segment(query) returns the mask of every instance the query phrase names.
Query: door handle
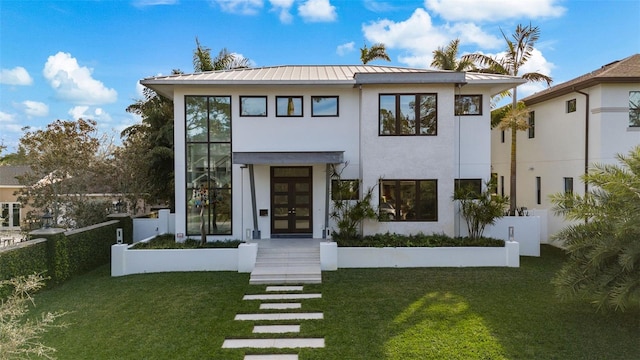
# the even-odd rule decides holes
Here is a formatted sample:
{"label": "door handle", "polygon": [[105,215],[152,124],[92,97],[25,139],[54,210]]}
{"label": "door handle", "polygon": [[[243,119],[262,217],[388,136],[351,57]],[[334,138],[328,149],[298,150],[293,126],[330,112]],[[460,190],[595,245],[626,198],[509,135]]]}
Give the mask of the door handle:
{"label": "door handle", "polygon": [[288,212],[290,214],[294,214],[296,213],[295,208],[291,208]]}

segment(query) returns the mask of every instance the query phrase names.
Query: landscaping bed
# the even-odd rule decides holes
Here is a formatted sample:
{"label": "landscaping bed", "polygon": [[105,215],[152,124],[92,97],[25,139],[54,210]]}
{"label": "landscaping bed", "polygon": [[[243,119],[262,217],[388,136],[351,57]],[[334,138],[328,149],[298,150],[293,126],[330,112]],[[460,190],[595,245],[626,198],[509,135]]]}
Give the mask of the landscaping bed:
{"label": "landscaping bed", "polygon": [[391,233],[379,234],[366,236],[362,238],[352,239],[335,239],[339,247],[434,247],[505,247],[505,240],[485,237],[478,238],[460,237],[451,237],[445,234],[434,234],[428,235],[421,233],[413,235],[406,235]]}
{"label": "landscaping bed", "polygon": [[130,249],[189,249],[216,248],[236,248],[243,242],[240,240],[226,240],[202,243],[198,240],[188,239],[183,242],[176,242],[173,234],[162,234],[164,235],[159,235],[148,241],[142,241],[135,244]]}

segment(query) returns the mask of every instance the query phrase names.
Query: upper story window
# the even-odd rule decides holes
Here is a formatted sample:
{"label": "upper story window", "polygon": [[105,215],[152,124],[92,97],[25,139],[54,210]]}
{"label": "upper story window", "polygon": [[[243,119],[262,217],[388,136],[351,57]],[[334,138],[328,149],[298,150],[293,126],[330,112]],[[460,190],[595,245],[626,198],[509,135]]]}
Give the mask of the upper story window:
{"label": "upper story window", "polygon": [[629,127],[640,127],[640,91],[629,91]]}
{"label": "upper story window", "polygon": [[267,117],[267,96],[240,96],[240,116],[247,117]]}
{"label": "upper story window", "polygon": [[576,99],[571,99],[566,102],[566,112],[569,113],[575,112],[577,107]]}
{"label": "upper story window", "polygon": [[303,117],[303,96],[276,96],[276,116],[281,117]]}
{"label": "upper story window", "polygon": [[529,111],[528,128],[528,138],[535,138],[535,111],[531,111],[530,113]]}
{"label": "upper story window", "polygon": [[228,96],[185,96],[186,108],[186,142],[227,142],[231,141],[231,98]]}
{"label": "upper story window", "polygon": [[379,97],[379,135],[437,135],[437,94],[381,94]]}
{"label": "upper story window", "polygon": [[339,100],[338,96],[311,96],[311,107],[312,117],[335,117],[339,115]]}
{"label": "upper story window", "polygon": [[482,95],[455,95],[455,115],[482,115]]}
{"label": "upper story window", "polygon": [[564,192],[568,194],[569,194],[573,193],[573,177],[565,177],[563,178],[564,186]]}

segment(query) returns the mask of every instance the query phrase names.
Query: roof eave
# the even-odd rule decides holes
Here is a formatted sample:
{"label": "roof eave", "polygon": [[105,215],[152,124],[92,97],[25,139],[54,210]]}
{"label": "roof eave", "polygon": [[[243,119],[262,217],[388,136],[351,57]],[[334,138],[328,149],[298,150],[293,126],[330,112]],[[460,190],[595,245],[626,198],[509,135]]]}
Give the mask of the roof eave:
{"label": "roof eave", "polygon": [[640,82],[640,77],[594,77],[583,81],[572,84],[567,84],[566,86],[558,85],[558,87],[554,89],[544,90],[538,94],[534,94],[522,100],[527,106],[539,103],[561,96],[565,95],[597,85],[607,83],[636,83]]}

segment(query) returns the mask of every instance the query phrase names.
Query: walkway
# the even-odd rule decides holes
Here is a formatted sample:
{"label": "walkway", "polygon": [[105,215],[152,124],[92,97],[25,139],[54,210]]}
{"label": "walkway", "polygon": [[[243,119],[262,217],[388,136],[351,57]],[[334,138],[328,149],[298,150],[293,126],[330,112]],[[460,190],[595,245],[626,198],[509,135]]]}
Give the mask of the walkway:
{"label": "walkway", "polygon": [[279,354],[246,354],[244,360],[299,360],[295,349],[306,348],[322,348],[326,345],[324,338],[312,338],[296,337],[304,321],[321,321],[324,317],[323,312],[303,312],[303,301],[322,298],[321,293],[314,292],[310,293],[304,291],[304,286],[298,284],[313,283],[321,283],[321,275],[319,253],[319,239],[269,239],[267,240],[258,240],[258,255],[255,268],[251,275],[250,284],[278,284],[266,286],[265,291],[245,295],[242,301],[260,301],[259,313],[237,314],[233,320],[259,322],[259,326],[254,323],[253,332],[244,338],[229,338],[224,341],[222,347],[232,349],[246,349],[252,352],[259,352],[259,349],[285,349]]}

